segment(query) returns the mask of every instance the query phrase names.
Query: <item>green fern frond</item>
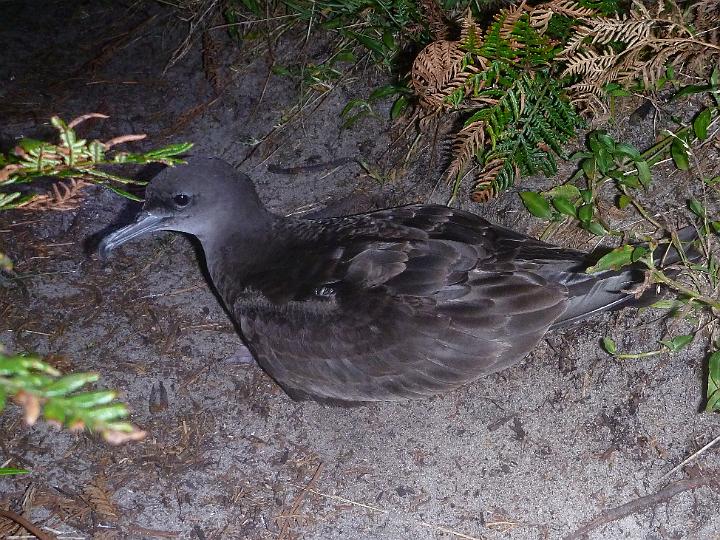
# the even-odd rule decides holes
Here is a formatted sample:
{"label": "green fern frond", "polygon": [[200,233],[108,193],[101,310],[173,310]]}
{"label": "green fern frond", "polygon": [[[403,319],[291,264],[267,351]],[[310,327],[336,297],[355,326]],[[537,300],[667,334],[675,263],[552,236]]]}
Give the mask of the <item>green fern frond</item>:
{"label": "green fern frond", "polygon": [[[567,101],[563,99],[559,83],[549,76],[548,71],[538,71],[534,77],[524,74],[506,93],[496,106],[479,111],[471,118],[475,121],[484,121],[492,144],[481,149],[476,156],[482,168],[474,188],[474,193],[488,192],[493,196],[513,186],[517,174],[529,175],[541,172],[549,176],[557,172],[556,156],[566,158],[563,146],[574,134],[576,128],[582,125],[582,120]],[[476,195],[476,199],[485,197]]]}

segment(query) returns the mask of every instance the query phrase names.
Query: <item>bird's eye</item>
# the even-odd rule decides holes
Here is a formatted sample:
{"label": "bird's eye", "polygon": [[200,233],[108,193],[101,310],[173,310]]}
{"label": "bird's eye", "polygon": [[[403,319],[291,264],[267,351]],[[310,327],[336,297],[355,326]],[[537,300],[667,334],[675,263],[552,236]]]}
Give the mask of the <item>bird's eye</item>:
{"label": "bird's eye", "polygon": [[190,201],[190,197],[185,194],[180,194],[174,195],[173,200],[177,207],[183,207],[188,205]]}

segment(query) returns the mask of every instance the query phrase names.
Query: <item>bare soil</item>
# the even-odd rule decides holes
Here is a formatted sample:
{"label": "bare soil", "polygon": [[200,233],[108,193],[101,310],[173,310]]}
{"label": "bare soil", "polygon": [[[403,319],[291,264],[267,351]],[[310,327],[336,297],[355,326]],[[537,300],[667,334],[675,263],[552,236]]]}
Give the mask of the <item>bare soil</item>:
{"label": "bare soil", "polygon": [[[254,364],[204,277],[202,255],[187,238],[170,233],[125,246],[106,266],[92,252],[101,234],[130,220],[137,207],[107,190],[91,187],[79,208],[63,212],[12,211],[0,214],[0,249],[16,261],[16,279],[0,278],[0,343],[9,350],[40,353],[65,370],[99,371],[104,385],[119,389],[133,412],[133,421],[150,433],[142,442],[111,448],[97,437],[23,425],[13,405],[0,415],[0,462],[30,468],[31,475],[0,479],[0,507],[20,512],[24,496],[32,508],[25,517],[59,538],[333,539],[372,540],[415,538],[514,539],[567,538],[717,539],[720,523],[717,483],[720,459],[716,450],[701,457],[698,465],[660,480],[672,467],[720,433],[718,416],[701,414],[706,346],[701,339],[679,354],[618,362],[600,351],[599,339],[611,335],[623,350],[653,350],[661,337],[688,329],[654,311],[624,310],[549,336],[520,365],[443,396],[420,402],[385,403],[346,409],[292,401]],[[443,157],[426,137],[408,154],[414,135],[386,121],[386,107],[345,131],[338,113],[351,97],[365,96],[384,77],[371,68],[353,74],[283,127],[274,128],[299,100],[293,81],[269,73],[272,59],[279,63],[322,57],[325,43],[289,36],[269,54],[257,43],[233,44],[222,30],[211,32],[204,46],[198,36],[182,59],[165,71],[168,60],[187,32],[171,8],[151,2],[29,1],[2,2],[0,86],[0,144],[7,150],[21,136],[52,137],[47,120],[55,113],[66,119],[88,112],[108,113],[110,120],[89,122],[78,128],[83,136],[103,138],[128,133],[148,133],[147,147],[182,141],[195,141],[194,153],[221,156],[253,176],[267,205],[279,212],[347,213],[418,200],[446,201],[447,188],[439,183]],[[505,225],[537,234],[542,226],[523,211],[513,192],[473,210]],[[678,205],[679,179],[667,178],[649,194],[661,209]],[[614,128],[630,141],[652,141],[652,119],[631,127],[623,117]],[[558,243],[592,250],[594,240],[568,228],[552,239]],[[385,174],[373,180],[352,160],[360,158]],[[548,186],[551,179],[525,179],[523,187]],[[0,517],[0,536],[13,534],[7,521]],[[305,169],[276,174],[276,167]]]}

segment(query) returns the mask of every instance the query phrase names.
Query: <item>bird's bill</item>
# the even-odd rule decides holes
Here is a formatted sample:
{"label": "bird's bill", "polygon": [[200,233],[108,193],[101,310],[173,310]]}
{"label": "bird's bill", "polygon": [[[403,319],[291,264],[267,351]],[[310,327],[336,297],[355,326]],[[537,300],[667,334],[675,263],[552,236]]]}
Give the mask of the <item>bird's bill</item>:
{"label": "bird's bill", "polygon": [[152,214],[148,212],[141,212],[133,223],[122,228],[112,233],[104,238],[98,247],[98,251],[100,256],[103,260],[107,259],[111,251],[117,247],[133,239],[148,233],[164,229],[163,226],[169,217]]}

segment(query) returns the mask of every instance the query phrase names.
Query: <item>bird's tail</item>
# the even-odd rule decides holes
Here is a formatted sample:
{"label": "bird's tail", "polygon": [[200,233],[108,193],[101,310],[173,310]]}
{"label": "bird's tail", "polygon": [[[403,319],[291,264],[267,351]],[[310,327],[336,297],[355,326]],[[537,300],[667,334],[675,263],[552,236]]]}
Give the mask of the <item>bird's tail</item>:
{"label": "bird's tail", "polygon": [[[563,281],[569,292],[568,307],[563,315],[552,325],[551,329],[566,327],[603,312],[612,311],[626,307],[642,307],[650,305],[663,295],[663,291],[653,286],[642,290],[645,279],[645,267],[641,265],[630,266],[618,271],[605,271],[594,274],[587,274],[584,269],[591,264],[587,264],[584,268],[578,268]],[[681,261],[685,258],[696,261],[701,255],[690,245],[697,237],[697,232],[694,227],[686,227],[678,231],[678,239],[683,248],[681,253],[672,243],[655,250],[654,257],[665,268]]]}

